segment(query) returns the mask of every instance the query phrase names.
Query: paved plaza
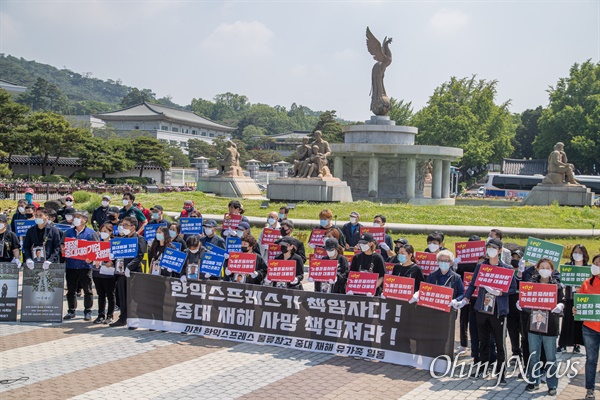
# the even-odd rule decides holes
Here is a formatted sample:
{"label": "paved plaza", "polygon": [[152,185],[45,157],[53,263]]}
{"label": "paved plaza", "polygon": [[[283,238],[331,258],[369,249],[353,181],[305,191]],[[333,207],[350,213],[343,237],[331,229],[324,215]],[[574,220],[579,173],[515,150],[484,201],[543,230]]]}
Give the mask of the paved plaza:
{"label": "paved plaza", "polygon": [[492,379],[432,379],[428,371],[385,363],[332,355],[198,337],[176,333],[108,327],[84,322],[81,311],[75,320],[61,324],[15,323],[0,323],[0,399],[146,399],[341,399],[399,399],[422,400],[445,399],[583,399],[585,394],[583,370],[585,355],[569,353],[559,354],[559,360],[577,362],[581,373],[571,381],[565,376],[559,380],[558,397],[547,397],[545,384],[535,393],[524,392],[525,382],[515,377],[508,379],[508,385],[491,388],[495,383]]}

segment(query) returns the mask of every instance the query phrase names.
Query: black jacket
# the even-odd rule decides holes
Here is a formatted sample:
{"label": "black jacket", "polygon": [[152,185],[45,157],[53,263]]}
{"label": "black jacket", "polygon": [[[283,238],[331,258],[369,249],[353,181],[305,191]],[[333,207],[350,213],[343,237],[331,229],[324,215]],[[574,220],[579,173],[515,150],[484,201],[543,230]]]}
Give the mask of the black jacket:
{"label": "black jacket", "polygon": [[48,222],[42,231],[40,230],[36,224],[27,230],[23,243],[24,260],[33,259],[31,251],[33,247],[44,246],[46,258],[46,260],[55,263],[60,262],[60,258],[61,250],[60,246],[61,242],[61,235],[58,229]]}
{"label": "black jacket", "polygon": [[143,236],[141,236],[135,233],[127,238],[138,238],[138,250],[137,254],[135,258],[124,258],[124,266],[132,272],[142,272],[141,263],[147,250],[147,243]]}
{"label": "black jacket", "polygon": [[418,264],[414,263],[408,266],[404,266],[400,264],[395,264],[392,274],[397,276],[413,278],[415,281],[414,292],[418,291],[420,286],[420,282],[425,281],[425,278],[421,268]]}
{"label": "black jacket", "polygon": [[[287,287],[292,289],[303,290],[303,287],[301,283],[303,279],[304,275],[304,264],[301,257],[297,254],[294,253],[288,260],[296,260],[296,278],[299,282],[293,286],[291,283],[287,283]],[[274,258],[280,260],[284,260],[283,253]]]}
{"label": "black jacket", "polygon": [[92,225],[95,230],[99,230],[102,225],[106,222],[109,222],[108,215],[108,211],[110,207],[104,207],[100,206],[93,211],[91,218]]}

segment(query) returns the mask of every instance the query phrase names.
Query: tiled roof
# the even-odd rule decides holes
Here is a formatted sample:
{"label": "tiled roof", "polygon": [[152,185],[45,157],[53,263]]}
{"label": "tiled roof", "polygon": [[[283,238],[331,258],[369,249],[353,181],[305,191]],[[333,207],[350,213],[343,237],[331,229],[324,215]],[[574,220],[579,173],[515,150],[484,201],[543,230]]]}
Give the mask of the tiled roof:
{"label": "tiled roof", "polygon": [[[16,155],[11,155],[11,164],[28,165],[29,163],[29,158],[31,158],[31,165],[37,165],[42,166],[42,158],[38,156]],[[76,157],[60,157],[57,166],[62,167],[81,167],[82,165],[80,159]],[[145,164],[143,169],[159,169],[161,168],[153,164]],[[55,157],[50,156],[46,164],[46,167],[53,166]],[[4,163],[8,163],[9,160],[8,157],[0,157],[0,162]],[[133,167],[139,169],[139,165]]]}
{"label": "tiled roof", "polygon": [[520,175],[537,175],[535,174],[544,175],[547,173],[547,160],[543,159],[534,160],[520,159],[503,159],[503,165],[502,170],[503,174]]}

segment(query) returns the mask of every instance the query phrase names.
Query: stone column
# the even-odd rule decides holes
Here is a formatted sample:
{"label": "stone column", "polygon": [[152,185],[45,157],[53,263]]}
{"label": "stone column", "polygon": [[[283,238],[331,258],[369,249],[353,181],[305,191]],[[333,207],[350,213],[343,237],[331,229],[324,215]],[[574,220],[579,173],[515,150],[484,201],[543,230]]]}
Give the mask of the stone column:
{"label": "stone column", "polygon": [[333,172],[333,176],[340,179],[341,180],[343,180],[343,158],[340,156],[335,156],[333,160],[333,167],[334,171]]}
{"label": "stone column", "polygon": [[247,161],[246,160],[247,165],[247,169],[251,178],[255,180],[258,178],[260,161],[252,159]]}
{"label": "stone column", "polygon": [[199,173],[199,177],[204,177],[208,176],[208,167],[209,163],[208,161],[209,159],[205,157],[197,157],[195,158],[196,162],[196,168],[198,169]]}
{"label": "stone column", "polygon": [[442,188],[441,197],[445,199],[450,197],[450,166],[451,164],[449,160],[443,160],[442,163]]}
{"label": "stone column", "polygon": [[378,186],[379,164],[379,160],[375,157],[371,157],[369,160],[369,187],[368,196],[376,198],[378,197]]}
{"label": "stone column", "polygon": [[432,183],[432,199],[440,199],[442,194],[442,160],[435,159],[433,160]]}
{"label": "stone column", "polygon": [[416,158],[410,158],[407,160],[406,171],[406,199],[409,200],[415,198],[416,176]]}

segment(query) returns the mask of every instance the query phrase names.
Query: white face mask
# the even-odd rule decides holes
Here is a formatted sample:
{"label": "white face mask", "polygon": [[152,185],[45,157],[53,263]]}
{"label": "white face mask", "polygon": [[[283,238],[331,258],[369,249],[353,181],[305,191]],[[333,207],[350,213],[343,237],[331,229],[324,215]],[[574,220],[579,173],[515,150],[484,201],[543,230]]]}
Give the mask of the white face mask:
{"label": "white face mask", "polygon": [[73,220],[73,216],[71,215],[66,215],[65,218],[68,222],[71,222]]}
{"label": "white face mask", "polygon": [[44,224],[45,220],[42,218],[35,218],[35,222],[37,225],[41,225]]}
{"label": "white face mask", "polygon": [[600,275],[600,266],[594,265],[591,266],[591,271],[592,275]]}
{"label": "white face mask", "polygon": [[574,261],[582,261],[584,257],[583,258],[583,254],[579,253],[573,253],[572,256]]}
{"label": "white face mask", "polygon": [[487,248],[487,255],[491,258],[493,258],[497,256],[498,254],[498,249],[493,248],[489,247],[491,248]]}
{"label": "white face mask", "polygon": [[82,222],[81,218],[74,218],[73,221],[74,226],[78,227],[79,226],[83,223]]}
{"label": "white face mask", "polygon": [[73,205],[73,201],[66,201],[65,204],[67,207],[71,207]]}
{"label": "white face mask", "polygon": [[101,203],[103,207],[108,207],[109,203],[109,201],[102,201]]}
{"label": "white face mask", "polygon": [[540,272],[539,273],[542,278],[548,278],[552,275],[552,271],[547,269],[543,269],[538,271]]}
{"label": "white face mask", "polygon": [[382,225],[380,223],[374,222],[373,221],[373,226],[375,227],[379,227]]}
{"label": "white face mask", "polygon": [[350,217],[350,220],[351,224],[355,224],[357,223],[357,219],[354,217]]}
{"label": "white face mask", "polygon": [[131,230],[127,229],[122,229],[122,232],[124,236],[128,236],[131,232]]}
{"label": "white face mask", "polygon": [[487,243],[492,239],[494,238],[490,237],[487,237],[486,242]]}
{"label": "white face mask", "polygon": [[204,231],[205,235],[209,236],[213,234],[213,228],[204,227]]}
{"label": "white face mask", "polygon": [[359,244],[359,246],[362,252],[365,252],[369,250],[370,249],[370,245],[369,243],[365,243],[363,244]]}
{"label": "white face mask", "polygon": [[431,243],[428,246],[428,248],[432,253],[437,251],[441,247],[437,244]]}
{"label": "white face mask", "polygon": [[163,241],[164,239],[164,234],[160,233],[156,233],[155,238],[159,241]]}
{"label": "white face mask", "polygon": [[448,271],[450,267],[450,263],[448,262],[439,262],[439,267],[442,272],[444,272]]}
{"label": "white face mask", "polygon": [[23,207],[18,207],[18,209],[19,213],[24,214],[25,212],[25,208]]}
{"label": "white face mask", "polygon": [[328,256],[328,257],[332,258],[336,256],[337,252],[336,250],[327,250],[326,252]]}
{"label": "white face mask", "polygon": [[236,233],[237,237],[242,238],[244,236],[245,230],[236,230]]}
{"label": "white face mask", "polygon": [[272,226],[273,225],[276,223],[276,219],[272,218],[268,218],[268,224]]}
{"label": "white face mask", "polygon": [[100,232],[100,235],[101,239],[105,240],[106,239],[110,236],[110,234],[106,232]]}
{"label": "white face mask", "polygon": [[4,229],[6,225],[4,223],[0,223],[0,230]]}
{"label": "white face mask", "polygon": [[200,250],[198,249],[189,249],[190,253],[195,254]]}
{"label": "white face mask", "polygon": [[124,206],[127,206],[129,204],[129,200],[125,199],[122,200]]}

